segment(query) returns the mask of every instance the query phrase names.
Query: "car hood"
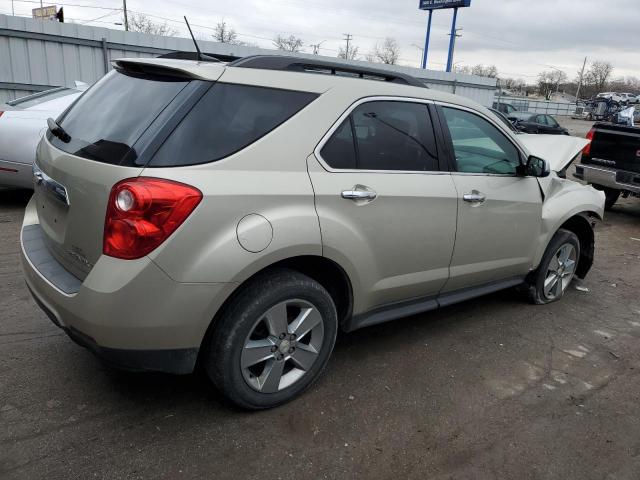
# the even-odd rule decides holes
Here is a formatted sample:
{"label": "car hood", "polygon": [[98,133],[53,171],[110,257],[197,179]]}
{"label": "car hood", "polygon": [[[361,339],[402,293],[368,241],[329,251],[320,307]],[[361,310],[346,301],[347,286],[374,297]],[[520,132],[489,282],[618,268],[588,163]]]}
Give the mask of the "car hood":
{"label": "car hood", "polygon": [[589,140],[583,138],[563,135],[519,135],[517,138],[526,149],[529,154],[545,160],[548,162],[552,171],[560,172],[566,168],[589,142]]}

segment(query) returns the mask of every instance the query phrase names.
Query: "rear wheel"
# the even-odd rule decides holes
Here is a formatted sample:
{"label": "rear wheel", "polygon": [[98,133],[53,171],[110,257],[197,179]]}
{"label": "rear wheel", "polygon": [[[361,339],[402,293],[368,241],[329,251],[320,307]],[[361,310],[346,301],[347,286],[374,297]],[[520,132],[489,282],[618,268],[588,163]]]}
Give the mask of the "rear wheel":
{"label": "rear wheel", "polygon": [[553,237],[545,253],[537,270],[532,273],[528,281],[530,299],[536,304],[546,304],[559,300],[564,294],[574,277],[580,256],[580,243],[578,237],[571,231],[560,229]]}
{"label": "rear wheel", "polygon": [[610,210],[615,204],[619,198],[621,193],[620,190],[613,189],[608,187],[606,187],[599,185],[593,185],[593,187],[605,193],[605,209]]}
{"label": "rear wheel", "polygon": [[337,313],[331,297],[319,283],[306,276],[291,270],[282,269],[258,277],[245,285],[218,320],[214,328],[205,360],[205,368],[211,380],[226,398],[238,406],[248,409],[265,409],[290,401],[311,385],[324,369],[332,352],[337,332]]}

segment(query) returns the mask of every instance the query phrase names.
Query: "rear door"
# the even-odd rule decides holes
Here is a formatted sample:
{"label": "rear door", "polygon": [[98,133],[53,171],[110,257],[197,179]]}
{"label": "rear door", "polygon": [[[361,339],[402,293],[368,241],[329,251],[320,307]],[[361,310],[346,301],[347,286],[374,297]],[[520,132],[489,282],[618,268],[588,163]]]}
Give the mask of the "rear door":
{"label": "rear door", "polygon": [[166,123],[162,115],[169,115],[170,105],[195,88],[188,79],[113,70],[83,95],[58,122],[71,138],[65,142],[49,132],[39,145],[36,160],[35,198],[37,203],[39,220],[49,251],[73,274],[83,279],[101,255],[102,249],[106,206],[112,186],[120,180],[139,175],[143,165],[140,155],[145,149],[146,134],[154,122]]}
{"label": "rear door", "polygon": [[441,170],[430,108],[424,101],[394,98],[366,99],[353,106],[334,126],[307,161],[316,199],[316,206],[320,222],[324,255],[335,260],[346,268],[354,285],[355,300],[354,313],[360,313],[376,306],[413,298],[435,296],[444,285],[449,275],[449,264],[455,239],[457,196],[450,174]]}
{"label": "rear door", "polygon": [[522,154],[517,146],[500,126],[478,112],[451,105],[442,105],[438,110],[450,153],[452,177],[458,193],[458,221],[455,247],[450,268],[450,278],[443,291],[447,292],[481,285],[495,281],[524,276],[528,273],[536,249],[541,227],[542,200],[537,178],[516,176],[516,168],[521,162]]}

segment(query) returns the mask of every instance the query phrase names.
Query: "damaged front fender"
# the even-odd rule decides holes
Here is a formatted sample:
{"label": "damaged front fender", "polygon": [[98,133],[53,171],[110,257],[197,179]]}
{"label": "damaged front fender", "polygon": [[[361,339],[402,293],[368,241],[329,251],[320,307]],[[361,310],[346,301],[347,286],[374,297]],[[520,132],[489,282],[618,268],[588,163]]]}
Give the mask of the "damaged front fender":
{"label": "damaged front fender", "polygon": [[542,223],[539,246],[535,256],[534,269],[538,266],[547,247],[553,236],[561,227],[573,231],[581,241],[581,257],[576,275],[582,279],[589,270],[593,261],[594,242],[593,223],[597,220],[603,220],[605,197],[603,193],[591,187],[558,177],[554,172],[550,176],[538,179],[543,197],[542,214]]}

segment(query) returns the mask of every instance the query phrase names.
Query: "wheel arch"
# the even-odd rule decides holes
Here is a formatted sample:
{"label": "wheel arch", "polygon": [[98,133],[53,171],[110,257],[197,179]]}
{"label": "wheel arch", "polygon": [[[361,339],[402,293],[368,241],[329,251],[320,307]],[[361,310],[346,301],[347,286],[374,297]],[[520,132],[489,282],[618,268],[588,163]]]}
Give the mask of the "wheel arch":
{"label": "wheel arch", "polygon": [[594,260],[595,242],[595,235],[594,228],[595,224],[594,215],[597,215],[593,212],[585,212],[571,217],[560,226],[560,229],[564,229],[572,232],[578,237],[580,244],[580,256],[576,272],[576,276],[583,279],[591,269]]}
{"label": "wheel arch", "polygon": [[344,269],[335,261],[319,255],[301,255],[277,261],[262,268],[240,282],[228,296],[212,318],[200,345],[200,353],[204,352],[218,319],[224,314],[225,310],[231,302],[241,291],[245,285],[260,275],[267,275],[269,271],[283,268],[293,270],[308,276],[322,285],[333,299],[337,312],[340,327],[351,317],[353,309],[353,289],[350,278]]}
{"label": "wheel arch", "polygon": [[[601,219],[597,212],[587,211],[583,211],[569,216],[561,221],[557,227],[552,230],[545,242],[541,257],[547,249],[555,234],[561,229],[570,231],[576,235],[580,243],[580,256],[575,275],[582,279],[587,275],[593,265],[595,246],[595,238],[594,227],[597,220]],[[537,264],[541,261],[539,258]]]}

